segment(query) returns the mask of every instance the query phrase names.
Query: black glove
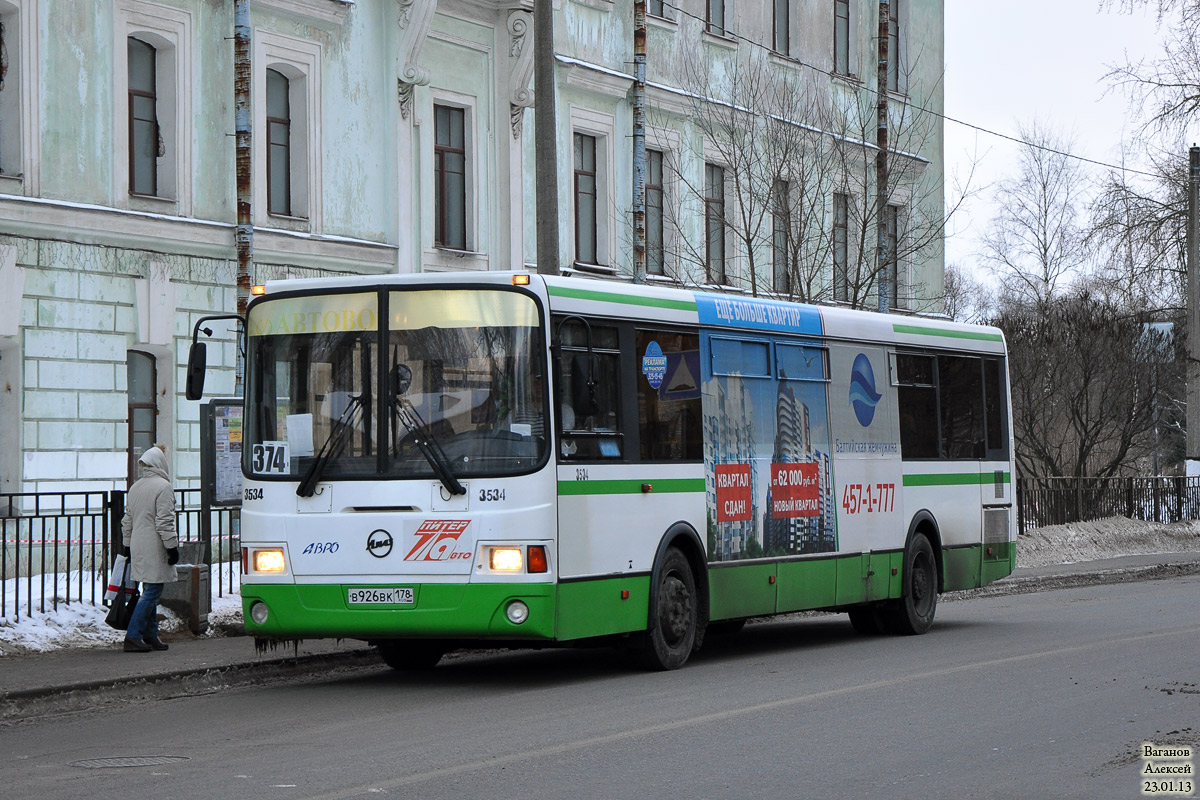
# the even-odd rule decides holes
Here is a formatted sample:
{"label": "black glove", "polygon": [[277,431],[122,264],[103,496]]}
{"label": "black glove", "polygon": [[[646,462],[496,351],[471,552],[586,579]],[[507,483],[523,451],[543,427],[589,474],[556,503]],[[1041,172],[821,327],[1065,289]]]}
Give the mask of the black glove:
{"label": "black glove", "polygon": [[130,558],[131,554],[130,549],[127,545],[122,548],[121,554],[126,558]]}
{"label": "black glove", "polygon": [[168,554],[168,565],[174,565],[178,563],[180,557],[178,548],[168,548],[167,552]]}

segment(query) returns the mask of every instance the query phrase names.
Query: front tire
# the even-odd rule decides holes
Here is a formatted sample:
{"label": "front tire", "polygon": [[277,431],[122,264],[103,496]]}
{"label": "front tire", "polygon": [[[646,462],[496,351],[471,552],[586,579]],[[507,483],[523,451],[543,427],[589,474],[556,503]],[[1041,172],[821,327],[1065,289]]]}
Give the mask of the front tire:
{"label": "front tire", "polygon": [[697,641],[699,608],[696,592],[694,576],[689,562],[681,551],[673,547],[666,552],[659,573],[655,605],[650,610],[650,628],[640,636],[638,659],[643,667],[653,670],[671,670],[680,668],[688,659]]}
{"label": "front tire", "polygon": [[904,561],[902,597],[889,603],[886,619],[890,631],[903,635],[917,635],[926,633],[932,625],[936,611],[938,582],[937,563],[932,545],[924,534],[916,532],[905,554]]}

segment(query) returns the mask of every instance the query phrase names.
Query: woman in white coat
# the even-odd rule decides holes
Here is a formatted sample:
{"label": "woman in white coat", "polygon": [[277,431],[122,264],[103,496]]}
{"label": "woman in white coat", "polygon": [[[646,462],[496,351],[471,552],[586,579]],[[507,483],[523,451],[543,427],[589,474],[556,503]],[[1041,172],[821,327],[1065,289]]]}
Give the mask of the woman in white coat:
{"label": "woman in white coat", "polygon": [[158,638],[157,605],[166,583],[176,581],[176,571],[173,565],[178,562],[179,556],[174,507],[174,496],[169,475],[169,466],[163,445],[154,445],[139,458],[141,476],[127,492],[126,511],[122,521],[123,545],[130,560],[132,579],[142,582],[141,595],[130,621],[124,642],[124,652],[149,652],[153,650],[167,650],[168,646]]}

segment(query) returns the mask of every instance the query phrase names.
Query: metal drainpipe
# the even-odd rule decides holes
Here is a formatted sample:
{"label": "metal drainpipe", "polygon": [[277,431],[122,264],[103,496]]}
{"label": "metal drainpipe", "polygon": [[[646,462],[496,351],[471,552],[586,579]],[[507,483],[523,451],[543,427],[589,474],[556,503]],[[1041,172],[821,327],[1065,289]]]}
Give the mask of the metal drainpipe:
{"label": "metal drainpipe", "polygon": [[877,105],[877,145],[876,170],[877,192],[877,263],[878,311],[886,314],[889,310],[890,293],[891,289],[888,278],[887,225],[888,172],[887,158],[888,138],[888,76],[890,0],[879,0],[878,38]]}
{"label": "metal drainpipe", "polygon": [[[252,282],[253,262],[253,228],[251,212],[252,195],[251,52],[249,0],[235,0],[234,73],[236,144],[236,189],[237,221],[235,239],[238,265],[236,283],[237,290],[236,313],[244,318]],[[241,396],[244,380],[244,365],[240,346],[236,351],[236,378],[235,395]]]}
{"label": "metal drainpipe", "polygon": [[646,245],[645,168],[646,155],[645,146],[645,92],[647,31],[646,26],[646,0],[634,0],[634,82],[632,91],[633,147],[633,179],[634,283],[644,283],[646,278],[647,256]]}

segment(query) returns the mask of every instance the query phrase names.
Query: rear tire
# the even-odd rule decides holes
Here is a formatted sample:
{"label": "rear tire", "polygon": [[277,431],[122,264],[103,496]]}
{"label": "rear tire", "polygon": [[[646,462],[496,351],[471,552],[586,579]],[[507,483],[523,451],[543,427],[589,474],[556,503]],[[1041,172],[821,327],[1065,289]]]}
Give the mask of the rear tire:
{"label": "rear tire", "polygon": [[393,669],[403,671],[419,671],[431,669],[439,662],[448,649],[444,643],[434,640],[395,640],[378,642],[376,647],[384,662]]}
{"label": "rear tire", "polygon": [[924,534],[916,533],[904,555],[902,598],[889,602],[886,614],[887,625],[891,632],[903,635],[917,635],[926,633],[932,625],[936,611],[938,582],[937,563],[932,545]]}
{"label": "rear tire", "polygon": [[637,658],[644,668],[654,670],[671,670],[679,668],[687,661],[697,641],[699,610],[693,573],[689,561],[679,549],[672,547],[666,553],[659,572],[655,606],[650,609],[650,629],[640,635]]}

